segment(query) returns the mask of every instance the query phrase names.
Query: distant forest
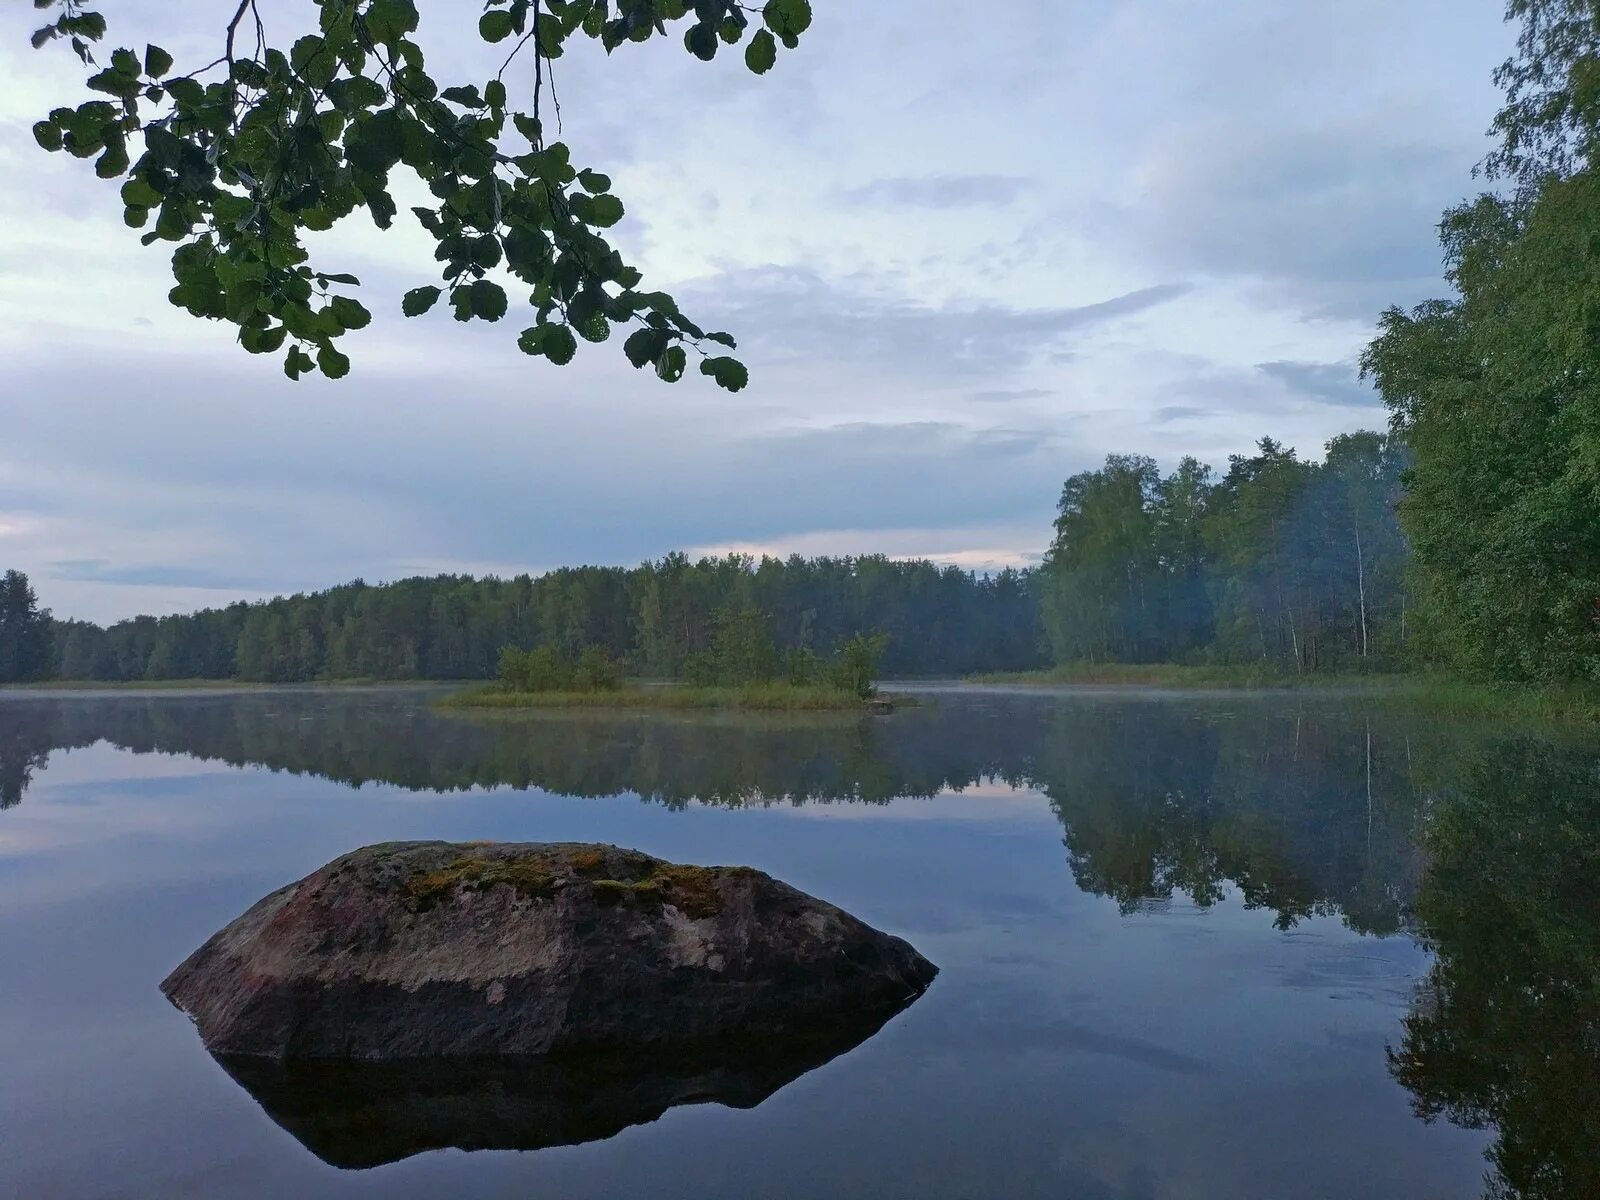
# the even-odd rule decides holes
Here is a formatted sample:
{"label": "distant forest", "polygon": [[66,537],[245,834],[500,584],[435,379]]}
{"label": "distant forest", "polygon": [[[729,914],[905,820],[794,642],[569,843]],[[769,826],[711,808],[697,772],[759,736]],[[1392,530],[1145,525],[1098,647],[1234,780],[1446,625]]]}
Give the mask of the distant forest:
{"label": "distant forest", "polygon": [[889,675],[953,675],[993,669],[1027,669],[1044,663],[1038,611],[1028,575],[1010,569],[982,576],[951,567],[881,558],[752,559],[740,556],[692,561],[681,554],[633,568],[582,567],[504,580],[441,575],[372,586],[359,581],[322,592],[160,618],[140,617],[104,628],[80,621],[50,621],[49,674],[75,680],[238,679],[273,683],[327,679],[479,679],[493,677],[502,648],[551,646],[569,659],[598,646],[634,675],[674,679],[710,641],[720,612],[761,613],[778,652],[807,647],[824,656],[860,632],[881,632],[889,637],[881,668]]}

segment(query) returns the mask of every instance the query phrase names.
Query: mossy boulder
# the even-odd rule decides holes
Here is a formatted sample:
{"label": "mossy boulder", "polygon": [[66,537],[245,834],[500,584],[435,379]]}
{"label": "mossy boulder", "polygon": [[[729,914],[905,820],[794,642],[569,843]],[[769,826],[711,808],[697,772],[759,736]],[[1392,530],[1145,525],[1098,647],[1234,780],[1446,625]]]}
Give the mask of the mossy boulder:
{"label": "mossy boulder", "polygon": [[265,898],[210,939],[163,982],[163,993],[194,1020],[209,1050],[220,1056],[378,1061],[590,1053],[680,1047],[730,1038],[803,1037],[832,1022],[858,1021],[893,1012],[926,989],[937,969],[904,941],[873,929],[841,910],[749,868],[681,866],[617,847],[581,844],[456,844],[388,843],[357,850]]}

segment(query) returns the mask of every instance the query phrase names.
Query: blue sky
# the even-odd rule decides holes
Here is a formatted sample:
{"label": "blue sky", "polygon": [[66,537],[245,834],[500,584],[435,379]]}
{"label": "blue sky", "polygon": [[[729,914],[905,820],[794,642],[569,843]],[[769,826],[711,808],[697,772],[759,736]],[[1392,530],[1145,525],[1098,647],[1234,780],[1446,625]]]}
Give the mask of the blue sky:
{"label": "blue sky", "polygon": [[[1512,47],[1498,0],[1278,0],[1203,6],[1179,0],[1012,0],[985,23],[970,0],[815,0],[817,22],[799,49],[758,80],[732,55],[702,65],[668,42],[568,54],[557,76],[573,158],[611,174],[630,214],[614,233],[652,285],[671,289],[699,321],[740,334],[753,385],[734,397],[695,376],[672,388],[628,368],[617,345],[586,347],[566,370],[520,355],[512,318],[493,327],[398,316],[400,291],[435,279],[427,236],[412,226],[381,235],[357,217],[314,247],[320,267],[357,273],[378,320],[348,341],[355,369],[344,381],[287,382],[275,361],[243,355],[222,328],[169,309],[166,250],[142,247],[123,225],[115,190],[79,161],[38,151],[28,126],[50,108],[85,94],[70,53],[29,51],[32,8],[13,2],[0,16],[0,565],[23,568],[58,615],[103,619],[442,569],[505,574],[583,562],[629,564],[673,550],[921,555],[978,568],[1032,562],[1044,548],[1061,480],[1113,452],[1148,452],[1168,465],[1187,452],[1219,465],[1267,433],[1314,457],[1332,434],[1385,420],[1353,366],[1381,308],[1439,293],[1438,214],[1469,193],[1497,99],[1489,75]],[[192,65],[212,59],[231,4],[107,0],[111,44],[158,42]],[[460,0],[422,0],[422,39],[436,76],[482,80],[498,62]],[[305,0],[270,0],[268,34],[285,43],[308,27]]]}

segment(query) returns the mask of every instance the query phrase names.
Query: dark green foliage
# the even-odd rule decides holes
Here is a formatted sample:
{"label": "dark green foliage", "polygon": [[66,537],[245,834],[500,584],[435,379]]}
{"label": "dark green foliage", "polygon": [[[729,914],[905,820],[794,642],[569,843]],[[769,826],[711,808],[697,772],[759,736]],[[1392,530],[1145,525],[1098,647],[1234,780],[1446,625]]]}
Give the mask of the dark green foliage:
{"label": "dark green foliage", "polygon": [[0,577],[0,683],[24,682],[45,678],[53,673],[52,623],[48,612],[40,610],[27,576],[11,569]]}
{"label": "dark green foliage", "polygon": [[1297,671],[1396,664],[1405,652],[1407,600],[1401,581],[1407,552],[1394,515],[1405,457],[1397,441],[1365,431],[1333,439],[1324,465],[1309,463],[1267,438],[1253,457],[1235,456],[1221,481],[1191,458],[1165,479],[1148,457],[1112,456],[1101,470],[1073,476],[1064,487],[1054,542],[1039,581],[1045,623],[1058,662],[1259,661]]}
{"label": "dark green foliage", "polygon": [[553,647],[545,646],[524,650],[513,645],[502,648],[498,661],[498,680],[506,690],[521,693],[553,692],[572,690],[574,672],[572,663]]}
{"label": "dark green foliage", "polygon": [[[321,679],[488,679],[499,674],[501,648],[545,649],[576,671],[584,650],[595,646],[630,674],[688,679],[703,660],[719,646],[741,679],[773,679],[790,672],[790,652],[798,653],[808,683],[822,682],[820,659],[863,629],[881,630],[891,638],[881,668],[895,675],[959,675],[981,670],[1022,670],[1043,665],[1037,607],[1029,576],[1010,570],[985,578],[952,568],[877,558],[756,561],[739,557],[694,562],[678,554],[634,569],[578,568],[506,580],[444,576],[373,587],[359,581],[320,593],[163,618],[141,617],[105,628],[82,622],[54,622],[54,672],[62,678],[117,681],[204,678],[290,683]],[[718,612],[762,614],[756,622],[736,620],[719,636]]]}
{"label": "dark green foliage", "polygon": [[[698,687],[738,687],[771,682],[779,672],[780,658],[766,614],[750,608],[722,608],[713,613],[711,638],[705,649],[692,652],[684,659],[683,678]],[[782,659],[786,683],[799,687],[822,685],[867,699],[876,693],[874,685],[889,638],[883,634],[865,635],[857,632],[839,642],[831,660],[824,660],[806,643],[789,649]]]}
{"label": "dark green foliage", "polygon": [[1523,22],[1518,52],[1497,74],[1508,95],[1495,127],[1502,141],[1484,166],[1514,185],[1448,211],[1440,228],[1453,298],[1387,312],[1362,364],[1381,389],[1396,429],[1415,453],[1401,518],[1414,547],[1419,597],[1436,652],[1461,668],[1488,678],[1552,682],[1600,679],[1600,342],[1600,180],[1594,156],[1600,133],[1600,11],[1592,0],[1511,0],[1507,18]]}
{"label": "dark green foliage", "polygon": [[[441,85],[425,68],[415,0],[314,0],[318,24],[287,45],[269,43],[254,0],[238,0],[215,61],[175,76],[173,57],[159,46],[113,50],[102,69],[90,47],[105,37],[106,21],[81,0],[34,0],[59,14],[32,37],[35,48],[64,37],[88,69],[95,100],[53,110],[32,129],[41,148],[93,160],[99,177],[120,181],[126,224],[174,246],[171,302],[197,317],[229,321],[250,353],[285,352],[284,371],[292,380],[314,370],[339,379],[350,367],[334,340],[369,323],[367,310],[331,288],[360,286],[354,275],[312,267],[304,235],[329,230],[361,208],[383,230],[399,216],[391,176],[402,168],[425,184],[434,201],[411,212],[436,243],[443,285],[412,288],[400,306],[406,316],[419,316],[447,293],[456,320],[500,321],[510,309],[504,284],[515,278],[528,293],[533,319],[517,341],[524,351],[563,366],[575,356],[578,340],[606,341],[613,327],[637,324],[650,335],[650,354],[628,356],[671,383],[684,376],[689,346],[703,355],[702,372],[732,392],[749,382],[742,363],[704,350],[706,343],[733,347],[731,336],[701,330],[665,293],[640,291],[641,277],[602,234],[625,216],[605,174],[573,166],[568,145],[546,139],[541,102],[556,61],[574,37],[600,40],[607,52],[685,27],[685,48],[709,61],[722,44],[743,41],[751,25],[745,6],[731,0],[489,0],[476,22],[483,41],[512,47],[483,84]],[[813,18],[808,0],[771,0],[749,42],[746,65],[759,75],[775,66],[778,41],[792,50]],[[506,76],[523,53],[530,110],[511,108]]]}
{"label": "dark green foliage", "polygon": [[857,634],[841,645],[826,670],[826,676],[832,686],[840,690],[848,691],[862,699],[869,699],[876,694],[875,680],[878,676],[879,664],[888,645],[887,636],[880,634],[870,635]]}
{"label": "dark green foliage", "polygon": [[750,608],[723,608],[716,613],[713,620],[713,634],[708,652],[711,659],[713,677],[710,682],[725,685],[768,682],[772,679],[776,667],[777,655],[765,614]]}
{"label": "dark green foliage", "polygon": [[621,669],[604,647],[588,646],[575,656],[566,654],[552,646],[545,645],[526,650],[510,645],[501,650],[498,662],[498,679],[502,688],[509,692],[527,694],[562,692],[592,692],[615,691],[621,687]]}

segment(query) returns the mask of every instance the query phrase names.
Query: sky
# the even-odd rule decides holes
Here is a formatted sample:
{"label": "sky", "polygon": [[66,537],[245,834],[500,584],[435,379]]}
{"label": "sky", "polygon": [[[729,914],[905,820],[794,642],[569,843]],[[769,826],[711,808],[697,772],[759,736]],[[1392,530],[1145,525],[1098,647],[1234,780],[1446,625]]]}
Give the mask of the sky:
{"label": "sky", "polygon": [[[55,615],[103,621],[426,572],[517,574],[583,563],[630,565],[667,553],[894,554],[987,570],[1039,560],[1064,478],[1115,453],[1146,453],[1168,468],[1187,453],[1219,467],[1269,434],[1314,459],[1337,432],[1384,427],[1386,413],[1355,367],[1380,311],[1444,293],[1435,229],[1442,210],[1472,194],[1497,96],[1490,75],[1513,47],[1500,0],[1242,0],[1218,6],[1170,0],[814,0],[815,26],[767,77],[751,76],[736,52],[704,65],[671,41],[569,51],[556,78],[574,162],[609,173],[630,212],[612,234],[629,259],[703,325],[736,333],[753,383],[733,396],[696,374],[671,387],[627,366],[617,338],[560,369],[517,351],[518,310],[496,325],[400,317],[400,293],[438,279],[429,239],[406,215],[385,235],[360,213],[311,245],[319,269],[356,273],[375,323],[343,340],[355,366],[346,379],[287,381],[276,358],[245,355],[222,324],[199,322],[168,305],[170,247],[143,248],[92,164],[38,150],[29,127],[53,107],[88,98],[76,60],[64,47],[30,51],[33,8],[15,0],[0,11],[0,527],[0,566],[24,570]],[[232,0],[105,0],[110,46],[157,41],[191,68],[216,57]],[[421,0],[421,40],[436,79],[482,82],[504,55],[476,40],[476,3]],[[285,46],[313,26],[308,0],[262,0],[271,40]]]}

